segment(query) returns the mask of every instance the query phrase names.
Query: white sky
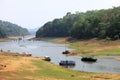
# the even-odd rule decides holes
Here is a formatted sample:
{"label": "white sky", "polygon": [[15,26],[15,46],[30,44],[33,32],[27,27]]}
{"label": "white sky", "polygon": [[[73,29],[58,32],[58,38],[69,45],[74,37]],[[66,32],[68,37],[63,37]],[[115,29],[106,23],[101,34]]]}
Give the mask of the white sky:
{"label": "white sky", "polygon": [[114,7],[120,6],[120,0],[0,0],[0,20],[8,21],[19,25],[22,27],[27,28],[33,28],[40,27],[45,23],[49,21],[51,21],[56,18],[61,18],[65,15],[66,15],[67,12],[75,13],[76,11],[83,12],[87,11],[88,10],[93,10],[106,9]]}

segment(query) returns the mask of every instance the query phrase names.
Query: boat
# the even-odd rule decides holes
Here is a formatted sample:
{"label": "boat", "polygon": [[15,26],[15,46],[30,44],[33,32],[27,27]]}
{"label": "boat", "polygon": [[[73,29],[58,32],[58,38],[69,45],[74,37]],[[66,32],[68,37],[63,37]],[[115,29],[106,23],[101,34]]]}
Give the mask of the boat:
{"label": "boat", "polygon": [[59,65],[64,65],[62,66],[67,65],[73,65],[74,66],[75,65],[75,61],[73,61],[63,60],[59,62]]}
{"label": "boat", "polygon": [[22,40],[22,38],[18,38],[18,40]]}
{"label": "boat", "polygon": [[83,57],[82,56],[81,61],[92,62],[96,62],[97,60],[97,58],[91,57]]}
{"label": "boat", "polygon": [[51,58],[49,56],[45,56],[44,59],[46,61],[51,61]]}
{"label": "boat", "polygon": [[69,54],[71,53],[67,50],[63,52],[61,53],[63,54]]}

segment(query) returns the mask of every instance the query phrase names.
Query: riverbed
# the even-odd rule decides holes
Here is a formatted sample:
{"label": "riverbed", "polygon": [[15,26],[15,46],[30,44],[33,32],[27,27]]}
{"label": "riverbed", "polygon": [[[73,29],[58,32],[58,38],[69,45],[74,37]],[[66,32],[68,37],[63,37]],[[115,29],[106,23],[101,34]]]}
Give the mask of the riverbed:
{"label": "riverbed", "polygon": [[25,53],[29,53],[33,55],[35,57],[39,57],[50,56],[51,60],[51,62],[57,65],[59,65],[59,62],[62,60],[70,60],[75,61],[76,65],[74,66],[65,66],[67,67],[74,70],[84,71],[88,72],[92,72],[109,73],[115,73],[120,74],[120,61],[115,59],[116,58],[120,57],[118,56],[110,56],[102,58],[96,58],[98,59],[97,62],[94,63],[82,62],[81,59],[83,57],[79,56],[67,56],[62,54],[63,51],[68,50],[73,50],[68,48],[67,49],[66,44],[59,44],[43,41],[23,40],[11,40],[13,41],[4,42],[0,42],[0,49],[4,50],[5,51],[14,52]]}

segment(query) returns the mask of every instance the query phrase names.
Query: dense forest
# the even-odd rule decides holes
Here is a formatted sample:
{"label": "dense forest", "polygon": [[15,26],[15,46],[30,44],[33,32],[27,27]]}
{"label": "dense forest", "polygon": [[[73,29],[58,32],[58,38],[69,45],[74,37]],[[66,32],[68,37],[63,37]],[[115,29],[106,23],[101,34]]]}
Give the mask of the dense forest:
{"label": "dense forest", "polygon": [[89,11],[85,12],[76,12],[75,14],[71,14],[69,11],[63,18],[58,19],[54,19],[53,21],[48,22],[41,27],[36,33],[36,37],[71,37],[79,39],[89,39],[93,38],[106,39],[110,39],[115,40],[120,39],[120,7],[114,7],[110,9],[105,9]]}
{"label": "dense forest", "polygon": [[0,38],[2,38],[10,36],[19,36],[28,35],[29,34],[28,30],[17,25],[12,23],[0,20]]}

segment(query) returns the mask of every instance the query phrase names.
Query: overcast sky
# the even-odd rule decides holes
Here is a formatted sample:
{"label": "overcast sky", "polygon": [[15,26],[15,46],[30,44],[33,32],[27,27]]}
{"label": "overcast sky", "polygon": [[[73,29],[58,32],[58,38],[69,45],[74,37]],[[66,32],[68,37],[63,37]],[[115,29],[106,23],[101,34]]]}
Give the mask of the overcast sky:
{"label": "overcast sky", "polygon": [[45,23],[49,21],[51,21],[56,18],[61,18],[65,15],[66,15],[67,12],[75,13],[76,11],[83,12],[87,11],[88,10],[93,10],[106,9],[114,7],[120,6],[120,0],[0,0],[0,20],[8,21],[19,25],[20,26],[26,28],[33,28],[40,27]]}

